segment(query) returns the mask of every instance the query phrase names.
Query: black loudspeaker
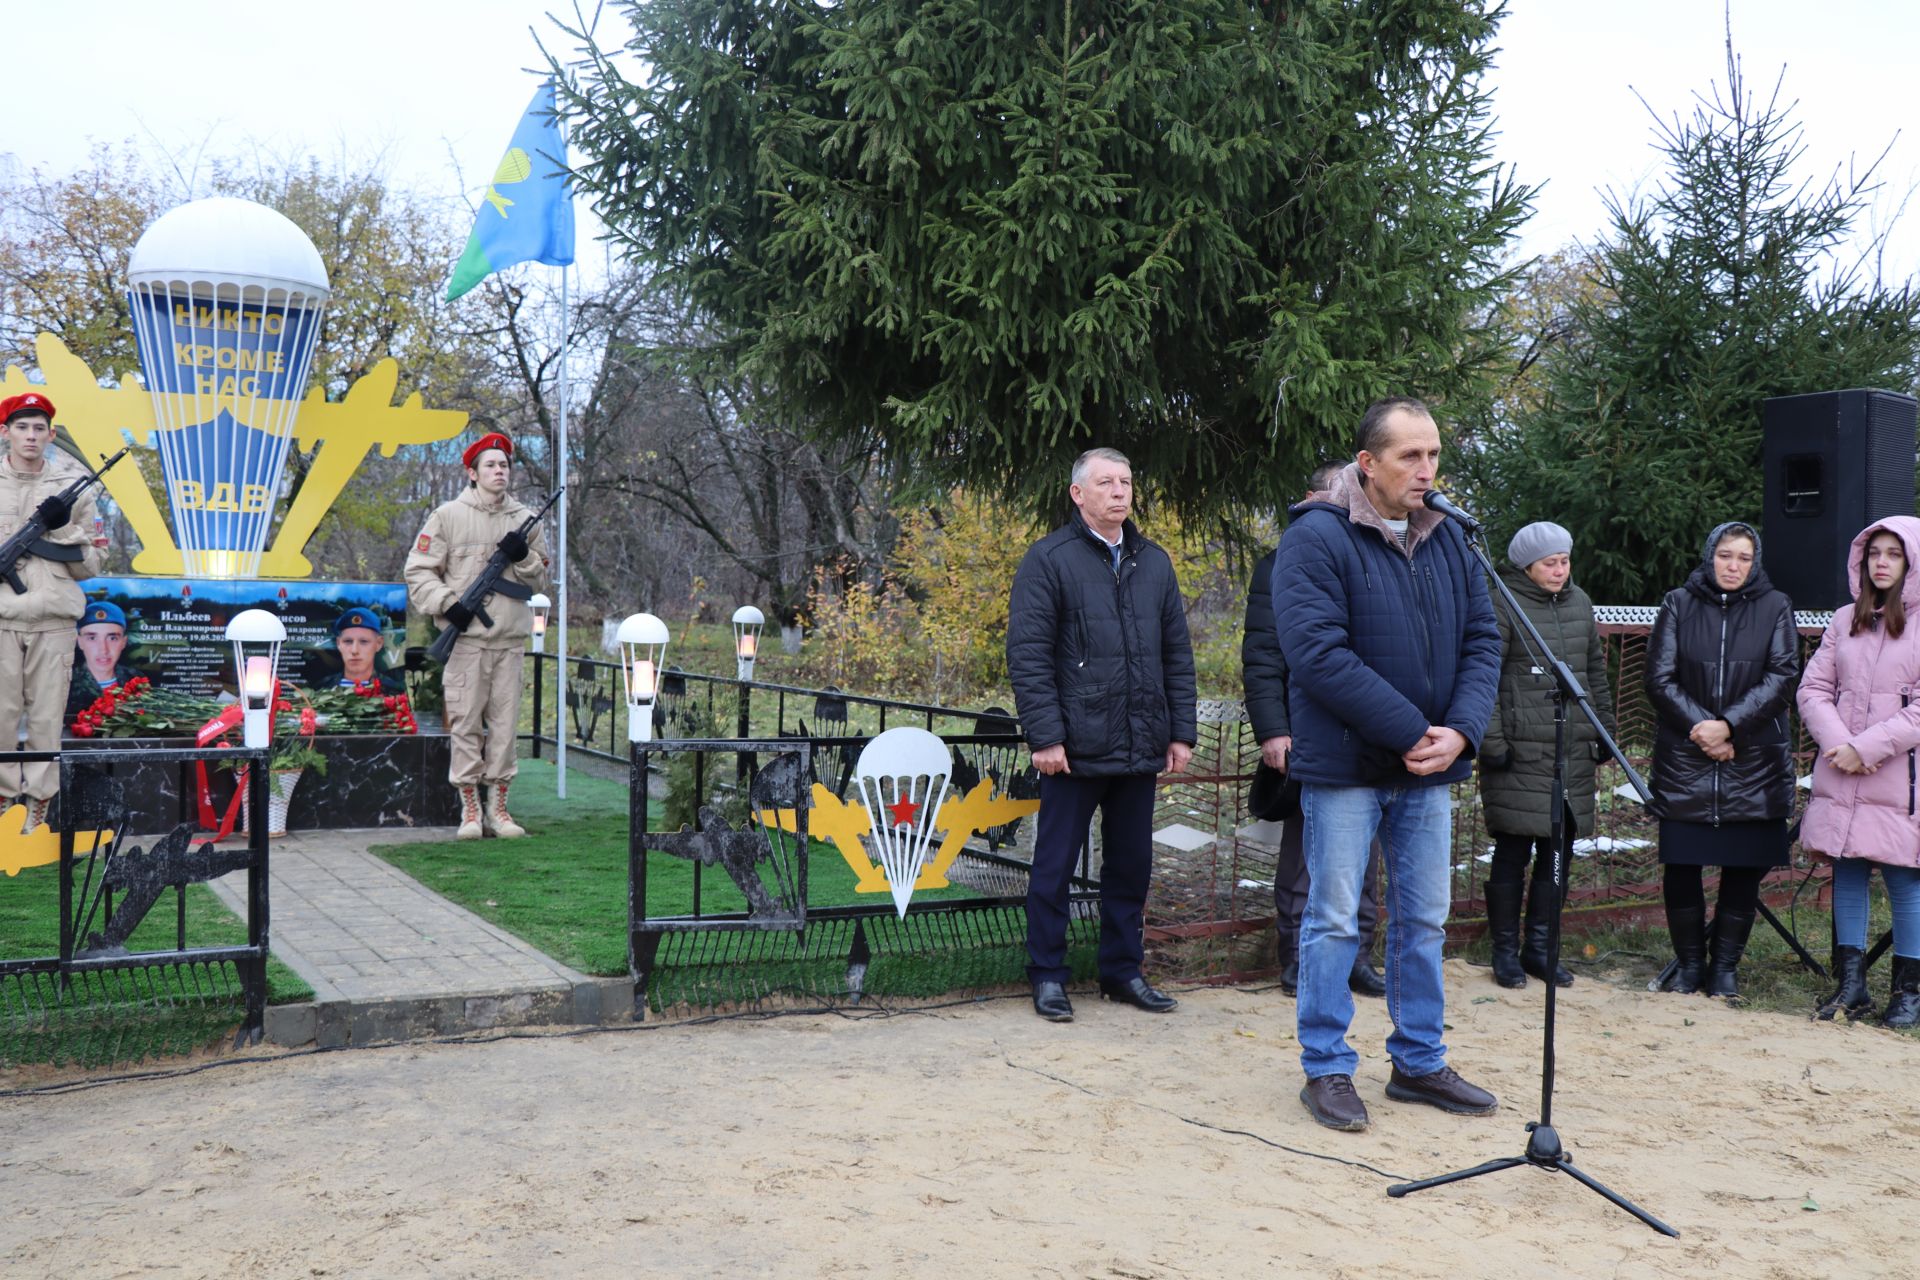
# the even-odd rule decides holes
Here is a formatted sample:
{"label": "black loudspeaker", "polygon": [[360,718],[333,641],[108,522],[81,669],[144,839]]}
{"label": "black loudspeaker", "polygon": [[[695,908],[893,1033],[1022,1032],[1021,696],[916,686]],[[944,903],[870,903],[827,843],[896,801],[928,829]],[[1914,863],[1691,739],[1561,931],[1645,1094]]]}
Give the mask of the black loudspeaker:
{"label": "black loudspeaker", "polygon": [[1834,610],[1852,602],[1846,563],[1849,542],[1873,520],[1889,515],[1915,515],[1916,424],[1920,403],[1908,395],[1878,390],[1858,389],[1770,398],[1763,402],[1764,564],[1770,580],[1802,610]]}

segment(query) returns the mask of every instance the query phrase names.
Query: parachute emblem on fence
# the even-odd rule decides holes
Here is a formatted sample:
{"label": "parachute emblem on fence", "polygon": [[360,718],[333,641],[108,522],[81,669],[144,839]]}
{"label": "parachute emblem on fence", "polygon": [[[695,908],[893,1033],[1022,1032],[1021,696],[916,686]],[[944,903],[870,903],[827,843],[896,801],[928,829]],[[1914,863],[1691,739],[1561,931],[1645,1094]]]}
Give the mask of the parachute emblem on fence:
{"label": "parachute emblem on fence", "polygon": [[868,821],[867,846],[886,877],[898,914],[904,918],[921,870],[927,862],[931,837],[947,793],[952,764],[951,750],[937,735],[917,727],[897,727],[877,735],[863,747],[854,769],[854,782]]}
{"label": "parachute emblem on fence", "polygon": [[[913,891],[949,888],[948,872],[970,838],[1038,812],[1039,799],[1017,799],[996,791],[991,775],[964,792],[950,790],[927,826],[941,837],[936,846],[930,838],[922,841],[921,858],[896,881],[881,862],[869,855],[874,818],[864,803],[844,803],[825,784],[813,783],[806,827],[812,837],[831,841],[857,879],[854,891],[865,894],[889,893],[895,895],[897,909],[902,912]],[[762,825],[792,832],[795,826],[794,809],[756,809],[756,818]],[[951,761],[946,744],[935,738],[943,757]],[[891,817],[884,805],[882,816]]]}

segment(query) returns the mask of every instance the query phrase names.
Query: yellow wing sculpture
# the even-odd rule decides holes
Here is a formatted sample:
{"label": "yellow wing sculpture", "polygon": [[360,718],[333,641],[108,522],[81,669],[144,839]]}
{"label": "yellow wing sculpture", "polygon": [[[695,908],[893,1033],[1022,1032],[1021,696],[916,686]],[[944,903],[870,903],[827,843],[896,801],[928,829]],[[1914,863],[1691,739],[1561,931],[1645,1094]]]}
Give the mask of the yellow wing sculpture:
{"label": "yellow wing sculpture", "polygon": [[[302,451],[318,448],[271,545],[261,560],[262,577],[303,578],[314,570],[302,550],[319,523],[375,445],[389,458],[398,447],[449,440],[464,430],[469,416],[461,411],[426,409],[417,391],[397,406],[392,403],[400,375],[397,361],[383,359],[351,387],[342,401],[328,403],[321,388],[312,388],[300,408],[294,437]],[[130,437],[135,446],[153,451],[156,426],[150,394],[131,378],[115,389],[102,387],[92,370],[55,335],[40,333],[35,349],[45,383],[35,387],[19,367],[8,367],[0,384],[0,397],[38,389],[55,402],[63,425],[91,466],[113,453]],[[157,452],[139,453],[140,471],[123,465],[107,473],[103,484],[143,547],[132,562],[135,573],[177,577],[185,563],[143,473],[158,468]]]}
{"label": "yellow wing sculpture", "polygon": [[[0,813],[0,871],[9,877],[17,876],[24,868],[58,863],[60,858],[60,834],[44,823],[29,833],[18,834],[26,819],[26,806],[15,803]],[[74,851],[76,855],[91,853],[111,843],[115,834],[112,830],[74,832]]]}
{"label": "yellow wing sculpture", "polygon": [[[941,805],[935,829],[944,834],[935,856],[922,867],[914,885],[915,891],[949,887],[948,872],[969,839],[975,834],[1038,812],[1039,799],[1021,800],[995,794],[992,779],[983,779],[970,791]],[[809,837],[829,839],[858,878],[854,891],[861,893],[890,892],[883,868],[869,857],[860,841],[871,832],[871,823],[863,807],[842,801],[822,784],[814,783],[808,817]],[[757,811],[756,819],[763,825],[789,832],[796,830],[793,809]]]}

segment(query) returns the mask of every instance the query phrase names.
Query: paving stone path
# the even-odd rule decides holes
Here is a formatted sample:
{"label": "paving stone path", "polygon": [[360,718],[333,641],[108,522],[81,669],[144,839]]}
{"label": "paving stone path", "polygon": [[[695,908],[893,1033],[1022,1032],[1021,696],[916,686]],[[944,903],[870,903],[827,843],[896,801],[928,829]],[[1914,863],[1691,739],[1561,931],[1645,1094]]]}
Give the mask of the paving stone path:
{"label": "paving stone path", "polygon": [[[312,1004],[270,1007],[266,1036],[277,1043],[334,1045],[420,1037],[515,1024],[597,1022],[620,1016],[631,989],[625,981],[584,976],[432,891],[366,850],[371,844],[450,838],[451,829],[371,829],[295,833],[273,840],[270,856],[270,939],[273,953],[315,989]],[[244,918],[245,872],[236,872],[212,883],[215,893]]]}

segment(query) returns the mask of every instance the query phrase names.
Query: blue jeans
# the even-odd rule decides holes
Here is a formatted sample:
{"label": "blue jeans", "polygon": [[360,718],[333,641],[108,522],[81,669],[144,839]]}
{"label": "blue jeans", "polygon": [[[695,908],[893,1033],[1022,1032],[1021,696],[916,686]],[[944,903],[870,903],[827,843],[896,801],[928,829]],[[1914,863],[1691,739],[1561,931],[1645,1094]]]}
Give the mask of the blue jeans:
{"label": "blue jeans", "polygon": [[1385,1047],[1404,1073],[1423,1076],[1444,1067],[1442,950],[1451,894],[1451,798],[1446,785],[1382,788],[1306,784],[1301,791],[1310,886],[1301,936],[1297,1008],[1302,1067],[1309,1079],[1335,1074],[1354,1075],[1359,1057],[1345,1041],[1354,1006],[1348,982],[1357,952],[1359,899],[1370,848],[1377,834],[1386,873],[1385,974],[1388,1010],[1395,1027]]}
{"label": "blue jeans", "polygon": [[1867,945],[1871,872],[1878,865],[1885,881],[1893,917],[1894,955],[1920,959],[1920,869],[1880,864],[1862,858],[1852,857],[1833,860],[1832,894],[1835,944],[1865,949]]}

